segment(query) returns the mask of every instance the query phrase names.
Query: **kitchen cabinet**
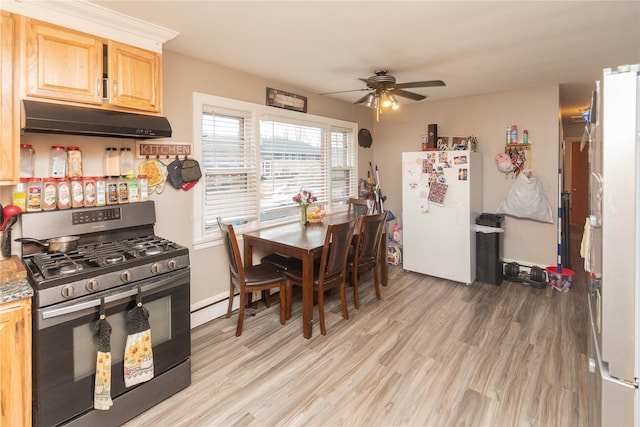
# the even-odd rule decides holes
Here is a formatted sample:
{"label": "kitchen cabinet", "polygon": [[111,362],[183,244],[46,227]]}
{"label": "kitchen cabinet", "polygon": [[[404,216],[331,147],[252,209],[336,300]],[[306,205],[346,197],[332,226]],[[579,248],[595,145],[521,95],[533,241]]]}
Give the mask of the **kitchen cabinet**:
{"label": "kitchen cabinet", "polygon": [[31,299],[26,298],[0,304],[0,399],[1,409],[0,426],[31,426]]}
{"label": "kitchen cabinet", "polygon": [[113,105],[160,113],[161,109],[161,57],[157,53],[113,41],[108,41],[108,74],[109,78],[108,103]]}
{"label": "kitchen cabinet", "polygon": [[24,95],[28,97],[45,98],[125,111],[136,110],[157,113],[161,113],[161,55],[157,53],[36,20],[25,18],[24,32],[25,54],[24,64],[26,85]]}
{"label": "kitchen cabinet", "polygon": [[19,157],[19,138],[18,127],[15,122],[17,112],[13,81],[14,73],[13,63],[14,53],[14,21],[11,15],[4,11],[0,11],[0,184],[9,184],[18,180]]}

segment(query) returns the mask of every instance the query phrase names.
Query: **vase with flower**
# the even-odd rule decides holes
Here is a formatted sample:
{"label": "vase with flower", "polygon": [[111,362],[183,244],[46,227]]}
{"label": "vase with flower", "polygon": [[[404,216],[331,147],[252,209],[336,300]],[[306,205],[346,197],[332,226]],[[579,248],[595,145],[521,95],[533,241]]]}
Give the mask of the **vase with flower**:
{"label": "vase with flower", "polygon": [[300,210],[300,222],[304,225],[308,224],[307,214],[307,210],[309,205],[316,202],[317,200],[316,196],[313,196],[310,191],[301,188],[300,192],[292,198],[295,203],[297,203]]}

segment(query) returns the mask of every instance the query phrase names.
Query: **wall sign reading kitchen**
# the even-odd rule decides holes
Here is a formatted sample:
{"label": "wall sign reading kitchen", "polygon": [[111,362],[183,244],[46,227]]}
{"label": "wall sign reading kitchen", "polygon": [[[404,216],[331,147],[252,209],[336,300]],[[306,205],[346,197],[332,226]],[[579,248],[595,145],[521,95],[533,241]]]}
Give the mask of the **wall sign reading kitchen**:
{"label": "wall sign reading kitchen", "polygon": [[188,143],[172,142],[166,142],[160,143],[156,142],[136,141],[137,153],[137,158],[141,158],[164,157],[187,156],[191,156],[192,152],[192,144]]}

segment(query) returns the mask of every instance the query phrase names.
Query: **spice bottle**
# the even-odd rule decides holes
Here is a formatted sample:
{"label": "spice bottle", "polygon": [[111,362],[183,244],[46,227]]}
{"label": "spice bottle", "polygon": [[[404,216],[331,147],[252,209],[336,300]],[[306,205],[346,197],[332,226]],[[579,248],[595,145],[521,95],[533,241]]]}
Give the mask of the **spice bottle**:
{"label": "spice bottle", "polygon": [[107,190],[106,195],[106,205],[113,205],[118,204],[118,176],[108,176],[106,182],[106,186]]}
{"label": "spice bottle", "polygon": [[84,206],[84,195],[83,182],[81,177],[75,177],[70,179],[71,201],[71,208],[79,208]]}
{"label": "spice bottle", "polygon": [[42,210],[42,178],[33,177],[28,179],[27,190],[27,212],[38,212]]}
{"label": "spice bottle", "polygon": [[120,153],[120,174],[124,176],[130,175],[134,174],[134,167],[133,154],[130,148],[121,148]]}
{"label": "spice bottle", "polygon": [[68,170],[67,177],[80,177],[83,175],[82,166],[82,155],[79,147],[67,147],[67,164]]}
{"label": "spice bottle", "polygon": [[95,181],[96,183],[96,206],[106,206],[106,180],[104,176],[98,176]]}
{"label": "spice bottle", "polygon": [[84,207],[91,207],[96,206],[96,181],[95,177],[89,177],[83,177],[84,201]]}
{"label": "spice bottle", "polygon": [[129,203],[139,202],[140,195],[139,190],[139,183],[136,175],[127,175],[128,187],[128,193],[129,191],[128,197]]}
{"label": "spice bottle", "polygon": [[57,198],[57,178],[46,178],[43,183],[42,210],[46,211],[55,210],[57,206],[56,200]]}
{"label": "spice bottle", "polygon": [[118,204],[124,204],[129,202],[129,189],[128,191],[129,184],[128,180],[125,176],[121,176],[117,181]]}
{"label": "spice bottle", "polygon": [[105,174],[108,176],[120,176],[120,159],[118,150],[114,147],[107,147],[105,155]]}
{"label": "spice bottle", "polygon": [[71,206],[71,193],[69,180],[65,178],[59,178],[57,182],[57,208],[62,210],[65,209],[69,209]]}
{"label": "spice bottle", "polygon": [[139,198],[141,202],[148,201],[149,198],[148,179],[147,175],[138,175],[139,190],[140,194],[140,198]]}
{"label": "spice bottle", "polygon": [[20,177],[27,178],[34,176],[35,164],[35,153],[33,149],[31,144],[20,144]]}
{"label": "spice bottle", "polygon": [[63,146],[52,146],[50,152],[50,177],[57,178],[62,178],[66,176],[67,168],[67,155]]}

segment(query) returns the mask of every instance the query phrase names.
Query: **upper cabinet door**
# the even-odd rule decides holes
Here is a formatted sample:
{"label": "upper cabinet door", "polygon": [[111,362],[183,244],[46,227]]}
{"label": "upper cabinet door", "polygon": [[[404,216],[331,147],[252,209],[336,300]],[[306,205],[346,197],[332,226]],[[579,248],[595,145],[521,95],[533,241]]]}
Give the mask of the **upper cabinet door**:
{"label": "upper cabinet door", "polygon": [[109,104],[116,106],[124,107],[153,112],[161,112],[161,69],[161,55],[157,53],[109,40],[108,45],[108,62],[109,88],[108,92]]}
{"label": "upper cabinet door", "polygon": [[19,136],[15,120],[14,77],[13,65],[14,57],[14,22],[11,16],[4,11],[0,11],[0,185],[18,181],[19,149]]}
{"label": "upper cabinet door", "polygon": [[103,50],[103,41],[99,38],[79,32],[32,20],[28,20],[26,25],[27,95],[76,102],[95,104],[102,104]]}

